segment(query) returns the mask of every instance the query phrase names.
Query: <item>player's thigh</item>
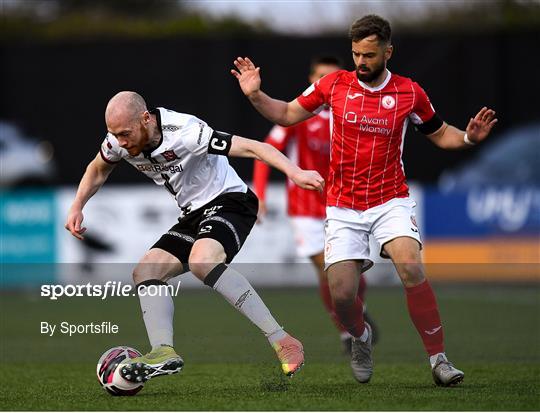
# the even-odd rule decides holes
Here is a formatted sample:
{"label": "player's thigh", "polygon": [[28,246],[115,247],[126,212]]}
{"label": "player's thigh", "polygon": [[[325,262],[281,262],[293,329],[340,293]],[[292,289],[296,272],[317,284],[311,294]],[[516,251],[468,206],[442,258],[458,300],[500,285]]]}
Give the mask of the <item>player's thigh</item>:
{"label": "player's thigh", "polygon": [[133,273],[134,281],[138,284],[146,280],[157,279],[165,282],[171,278],[175,277],[183,272],[183,266],[179,259],[167,251],[159,248],[151,248],[142,258],[134,269]]}
{"label": "player's thigh", "polygon": [[293,231],[297,255],[302,258],[315,256],[322,253],[324,251],[325,239],[324,228],[325,222],[323,218],[305,217],[295,217],[291,217],[291,224]]}
{"label": "player's thigh", "polygon": [[[373,223],[371,230],[374,237],[381,247],[380,252],[381,257],[386,258],[391,258],[394,262],[411,257],[415,250],[420,251],[422,247],[422,243],[418,227],[416,223],[415,213],[414,209],[416,204],[411,198],[398,198],[390,201],[385,204],[378,207],[372,213],[371,219]],[[404,242],[399,241],[396,245],[404,245],[405,250],[401,251],[400,248],[391,248],[391,255],[388,247],[392,241],[399,238],[406,238]]]}
{"label": "player's thigh", "polygon": [[367,271],[374,263],[370,260],[369,239],[368,232],[361,222],[355,220],[354,216],[360,216],[356,211],[346,210],[342,208],[329,207],[327,210],[327,218],[325,224],[325,270],[334,264],[344,261],[355,261],[362,262],[362,271]]}
{"label": "player's thigh", "polygon": [[178,275],[189,270],[188,263],[188,259],[196,237],[196,225],[186,219],[182,219],[164,234],[160,238],[151,248],[149,252],[154,250],[163,251],[168,254],[163,255],[164,259],[168,259],[180,263],[180,271],[175,275]]}

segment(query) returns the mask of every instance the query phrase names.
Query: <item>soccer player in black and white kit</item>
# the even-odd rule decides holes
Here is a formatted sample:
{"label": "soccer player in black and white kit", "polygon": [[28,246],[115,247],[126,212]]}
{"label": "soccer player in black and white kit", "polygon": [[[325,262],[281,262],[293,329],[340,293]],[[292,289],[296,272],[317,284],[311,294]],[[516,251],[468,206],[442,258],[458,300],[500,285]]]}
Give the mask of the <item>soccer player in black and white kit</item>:
{"label": "soccer player in black and white kit", "polygon": [[[180,209],[180,217],[177,223],[154,244],[138,263],[133,272],[133,278],[138,290],[144,286],[165,284],[171,278],[188,271],[219,293],[231,304],[261,329],[276,352],[285,374],[291,376],[304,364],[303,345],[283,330],[245,277],[227,265],[240,250],[257,218],[258,200],[227,162],[227,156],[257,158],[282,171],[297,185],[305,189],[322,190],[325,181],[317,172],[302,170],[277,150],[268,144],[213,130],[203,121],[194,116],[160,108],[148,111],[143,98],[138,93],[125,91],[117,94],[108,103],[105,114],[108,133],[95,159],[90,162],[82,178],[74,201],[70,209],[65,227],[77,238],[82,239],[86,228],[82,227],[83,207],[104,183],[116,164],[124,159],[159,185],[163,186],[174,196]],[[127,381],[140,382],[155,376],[176,373],[182,369],[184,362],[173,348],[173,323],[174,303],[169,294],[154,296],[139,294],[142,313],[152,350],[144,356],[130,360],[120,368],[120,373]]]}

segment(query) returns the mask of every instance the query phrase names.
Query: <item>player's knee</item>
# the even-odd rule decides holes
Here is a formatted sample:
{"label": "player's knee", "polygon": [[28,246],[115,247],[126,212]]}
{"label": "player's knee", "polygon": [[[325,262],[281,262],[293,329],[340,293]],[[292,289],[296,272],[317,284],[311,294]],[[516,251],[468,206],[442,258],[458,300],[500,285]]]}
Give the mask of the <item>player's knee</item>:
{"label": "player's knee", "polygon": [[133,271],[132,275],[135,285],[139,284],[142,282],[155,279],[155,280],[166,281],[167,277],[158,273],[155,269],[149,268],[152,264],[143,263],[139,263]]}
{"label": "player's knee", "polygon": [[425,278],[424,272],[422,264],[418,263],[406,263],[401,265],[400,275],[404,284],[408,286],[416,285],[422,282]]}
{"label": "player's knee", "polygon": [[333,282],[329,282],[329,285],[332,299],[336,307],[344,307],[352,305],[355,302],[356,294],[353,288],[351,288],[344,283],[335,281]]}
{"label": "player's knee", "polygon": [[158,256],[154,252],[150,250],[143,257],[134,269],[132,274],[133,280],[136,285],[142,282],[150,280],[157,280],[165,282],[171,278],[183,272],[183,266],[178,262],[173,262],[165,261]]}
{"label": "player's knee", "polygon": [[199,251],[197,252],[192,252],[189,258],[189,266],[190,270],[195,276],[201,280],[203,280],[211,270],[219,264],[225,262],[225,253],[211,254],[204,251]]}

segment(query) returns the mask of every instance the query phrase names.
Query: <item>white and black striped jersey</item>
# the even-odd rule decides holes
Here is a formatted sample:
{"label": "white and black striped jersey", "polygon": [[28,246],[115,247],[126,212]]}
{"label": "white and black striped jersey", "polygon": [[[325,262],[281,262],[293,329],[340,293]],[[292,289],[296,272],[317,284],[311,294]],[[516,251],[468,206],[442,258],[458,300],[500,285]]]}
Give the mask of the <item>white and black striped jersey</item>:
{"label": "white and black striped jersey", "polygon": [[121,148],[115,136],[108,133],[100,148],[101,157],[108,163],[116,163],[124,159],[159,185],[164,187],[174,196],[183,216],[188,213],[199,208],[223,193],[234,192],[247,192],[247,186],[229,164],[227,156],[231,143],[231,135],[215,131],[203,121],[192,115],[175,112],[164,108],[158,108],[151,111],[156,116],[162,137],[157,147],[148,152],[144,152],[136,156],[130,156],[126,149]]}

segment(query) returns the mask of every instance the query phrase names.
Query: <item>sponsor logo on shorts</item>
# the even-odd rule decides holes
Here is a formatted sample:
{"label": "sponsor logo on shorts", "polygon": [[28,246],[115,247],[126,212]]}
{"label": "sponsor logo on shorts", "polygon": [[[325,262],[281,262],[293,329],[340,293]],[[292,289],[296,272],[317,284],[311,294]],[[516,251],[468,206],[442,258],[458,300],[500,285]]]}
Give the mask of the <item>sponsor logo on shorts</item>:
{"label": "sponsor logo on shorts", "polygon": [[417,223],[414,215],[411,215],[410,217],[411,223],[412,223],[414,227],[411,227],[411,230],[416,233],[420,232],[418,230],[418,228]]}
{"label": "sponsor logo on shorts", "polygon": [[210,217],[216,214],[220,208],[221,209],[224,206],[220,205],[217,205],[212,207],[211,207],[204,210],[203,215],[206,217]]}
{"label": "sponsor logo on shorts", "polygon": [[332,250],[332,246],[330,242],[326,243],[325,248],[325,254],[328,255],[330,254]]}
{"label": "sponsor logo on shorts", "polygon": [[203,234],[208,233],[212,231],[212,225],[205,225],[199,229],[199,234]]}

